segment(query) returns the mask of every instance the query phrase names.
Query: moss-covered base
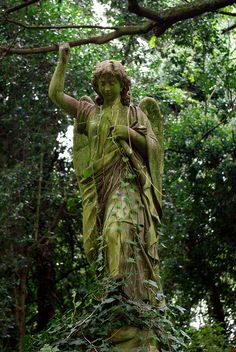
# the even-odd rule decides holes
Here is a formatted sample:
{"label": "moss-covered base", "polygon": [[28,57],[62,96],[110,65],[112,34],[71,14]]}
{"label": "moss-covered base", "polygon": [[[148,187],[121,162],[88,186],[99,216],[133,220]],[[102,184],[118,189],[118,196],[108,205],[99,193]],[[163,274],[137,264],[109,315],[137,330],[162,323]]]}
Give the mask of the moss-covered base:
{"label": "moss-covered base", "polygon": [[111,337],[113,344],[113,351],[116,352],[160,352],[154,345],[153,337],[153,332],[150,330],[141,330],[135,327],[123,327],[119,329],[114,331]]}

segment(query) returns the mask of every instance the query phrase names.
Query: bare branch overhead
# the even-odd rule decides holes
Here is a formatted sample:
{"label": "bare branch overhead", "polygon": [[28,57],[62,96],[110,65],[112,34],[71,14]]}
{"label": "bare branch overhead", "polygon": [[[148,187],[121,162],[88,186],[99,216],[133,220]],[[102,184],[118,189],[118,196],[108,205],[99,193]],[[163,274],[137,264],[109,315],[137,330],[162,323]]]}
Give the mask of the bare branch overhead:
{"label": "bare branch overhead", "polygon": [[[70,47],[74,47],[83,45],[88,44],[104,44],[114,39],[127,35],[144,34],[150,31],[154,27],[154,23],[149,22],[139,26],[130,26],[120,27],[116,30],[107,34],[102,35],[94,37],[77,39],[79,40],[69,42]],[[50,52],[57,51],[59,47],[59,43],[54,45],[49,46],[34,48],[9,48],[6,46],[0,46],[0,53],[8,51],[9,54],[32,54]]]}
{"label": "bare branch overhead", "polygon": [[138,6],[138,1],[134,0],[129,0],[129,11],[138,15],[149,19],[158,23],[164,23],[173,24],[177,22],[198,16],[203,14],[209,12],[215,11],[226,6],[233,5],[236,1],[234,0],[196,0],[190,3],[185,4],[180,6],[176,6],[165,10],[155,11]]}
{"label": "bare branch overhead", "polygon": [[[154,29],[155,34],[158,38],[169,28],[175,23],[201,15],[208,12],[214,12],[229,5],[235,4],[236,0],[196,0],[180,6],[177,6],[163,10],[156,11],[139,6],[139,5],[137,0],[128,0],[128,8],[130,12],[149,19],[149,21],[141,25],[130,25],[119,27],[109,27],[82,25],[75,26],[69,25],[55,26],[37,26],[29,25],[10,19],[6,15],[34,3],[38,2],[38,0],[32,0],[8,9],[4,13],[2,18],[5,21],[11,22],[26,29],[55,29],[78,28],[89,28],[110,29],[114,29],[112,32],[99,35],[94,37],[82,38],[70,42],[71,47],[79,46],[92,43],[93,44],[103,44],[113,40],[113,39],[128,35],[144,34]],[[56,51],[58,50],[58,44],[54,44],[54,45],[31,48],[14,48],[8,45],[0,46],[0,53],[4,54],[31,54]],[[229,31],[229,28],[223,32]]]}
{"label": "bare branch overhead", "polygon": [[231,13],[226,11],[218,11],[217,13],[224,15],[236,17],[236,11],[235,13]]}
{"label": "bare branch overhead", "polygon": [[41,0],[31,0],[27,2],[24,2],[16,6],[9,8],[3,12],[3,16],[8,15],[10,13],[17,11],[30,5],[36,3],[40,1]]}
{"label": "bare branch overhead", "polygon": [[136,0],[128,0],[128,10],[133,13],[139,16],[148,18],[149,19],[158,23],[160,22],[161,24],[162,20],[162,19],[158,12],[139,6],[138,1]]}
{"label": "bare branch overhead", "polygon": [[236,23],[235,23],[230,26],[222,30],[223,35],[224,34],[236,28]]}
{"label": "bare branch overhead", "polygon": [[104,26],[94,25],[77,25],[73,24],[65,25],[43,25],[39,26],[35,25],[30,25],[17,21],[7,18],[6,17],[6,22],[12,23],[25,29],[34,30],[52,30],[71,29],[86,29],[84,28],[91,29],[100,29],[107,30],[105,29],[115,30],[119,28],[117,27]]}

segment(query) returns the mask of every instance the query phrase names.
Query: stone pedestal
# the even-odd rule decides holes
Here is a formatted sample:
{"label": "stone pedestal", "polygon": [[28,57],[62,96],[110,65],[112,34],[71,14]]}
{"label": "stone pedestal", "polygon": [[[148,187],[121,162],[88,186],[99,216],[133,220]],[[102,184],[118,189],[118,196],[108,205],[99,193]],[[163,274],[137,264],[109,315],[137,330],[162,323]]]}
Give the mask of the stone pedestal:
{"label": "stone pedestal", "polygon": [[122,327],[121,329],[115,330],[111,336],[111,339],[113,343],[114,348],[113,351],[116,352],[139,352],[143,351],[143,347],[147,347],[147,352],[159,352],[159,351],[155,346],[155,344],[153,340],[153,332],[148,330],[141,330],[135,327]]}

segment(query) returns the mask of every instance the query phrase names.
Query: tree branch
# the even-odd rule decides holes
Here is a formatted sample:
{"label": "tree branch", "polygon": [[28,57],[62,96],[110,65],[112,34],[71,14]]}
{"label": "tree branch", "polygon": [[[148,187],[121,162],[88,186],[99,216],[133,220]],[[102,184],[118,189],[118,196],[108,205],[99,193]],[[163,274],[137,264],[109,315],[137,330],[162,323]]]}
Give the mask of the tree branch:
{"label": "tree branch", "polygon": [[236,13],[231,13],[224,11],[217,11],[218,14],[226,15],[230,16],[234,16],[235,18],[236,14]]}
{"label": "tree branch", "polygon": [[16,6],[12,7],[8,9],[3,12],[3,16],[5,16],[10,13],[17,11],[34,3],[36,3],[40,1],[38,0],[30,0],[30,1],[22,3]]}
{"label": "tree branch", "polygon": [[81,29],[85,28],[94,29],[104,29],[117,30],[118,28],[119,27],[114,27],[94,25],[76,25],[72,24],[66,25],[53,25],[55,26],[45,25],[40,26],[32,25],[28,25],[21,22],[10,19],[6,17],[5,20],[6,21],[13,24],[17,25],[26,29],[33,30],[51,30],[70,29]]}
{"label": "tree branch", "polygon": [[[199,0],[179,6],[173,7],[165,10],[155,11],[138,6],[138,0],[128,0],[128,7],[130,11],[140,16],[147,17],[150,21],[142,25],[128,25],[123,27],[119,27],[110,33],[88,38],[83,38],[69,43],[71,47],[79,46],[91,43],[94,44],[103,44],[120,37],[127,35],[145,34],[155,28],[155,34],[158,38],[169,28],[175,23],[201,15],[207,12],[212,12],[229,5],[236,3],[236,0]],[[58,44],[53,44],[55,45],[33,48],[10,48],[6,46],[0,46],[0,53],[15,54],[31,54],[56,51],[58,50]],[[37,1],[36,0],[32,0],[27,3],[19,5],[13,8],[6,10],[4,14],[10,13]],[[234,25],[222,32],[224,33],[232,29],[236,26]],[[85,28],[92,28],[91,25]]]}
{"label": "tree branch", "polygon": [[128,8],[129,12],[131,12],[139,16],[144,17],[145,17],[158,23],[162,23],[162,19],[159,14],[159,13],[150,9],[144,8],[145,7],[140,7],[137,0],[128,0]]}
{"label": "tree branch", "polygon": [[210,134],[221,125],[225,123],[227,120],[227,118],[222,119],[218,124],[217,124],[211,128],[202,135],[200,139],[197,143],[197,144],[202,141],[209,137]]}
{"label": "tree branch", "polygon": [[222,30],[222,34],[224,34],[234,29],[235,27],[236,29],[236,23],[235,23],[230,26]]}
{"label": "tree branch", "polygon": [[236,0],[195,0],[194,2],[184,5],[175,7],[170,9],[164,10],[163,11],[162,18],[169,23],[173,24],[177,22],[195,17],[196,17],[208,12],[213,12],[219,9],[233,4],[236,3]]}
{"label": "tree branch", "polygon": [[[114,39],[127,35],[144,34],[150,31],[156,24],[152,22],[148,22],[143,25],[119,27],[114,31],[107,34],[94,37],[86,38],[82,38],[78,40],[70,42],[69,43],[71,47],[74,47],[92,43],[93,44],[100,44],[98,45],[104,44]],[[6,46],[0,46],[0,53],[8,52],[8,54],[32,54],[49,52],[58,51],[59,44],[54,44],[54,45],[42,47],[34,48],[9,48]]]}
{"label": "tree branch", "polygon": [[0,55],[1,53],[3,57],[7,55],[8,55],[8,54],[11,49],[12,48],[13,48],[17,41],[17,37],[19,33],[23,32],[26,29],[22,28],[18,30],[17,33],[16,32],[12,41],[11,39],[11,41],[8,45],[7,49],[2,53],[1,52],[1,46],[0,49]]}
{"label": "tree branch", "polygon": [[40,212],[42,193],[42,189],[43,171],[43,167],[44,155],[45,154],[41,153],[40,158],[39,175],[38,188],[37,201],[35,218],[34,229],[34,237],[35,241],[38,241],[39,233]]}
{"label": "tree branch", "polygon": [[165,10],[155,11],[145,8],[139,6],[137,0],[128,0],[128,7],[129,11],[138,15],[139,16],[145,17],[153,21],[157,22],[157,24],[161,23],[165,23],[169,25],[184,20],[198,16],[203,14],[207,12],[211,12],[232,4],[236,3],[236,0],[196,0],[193,2],[184,4],[184,5],[174,7]]}

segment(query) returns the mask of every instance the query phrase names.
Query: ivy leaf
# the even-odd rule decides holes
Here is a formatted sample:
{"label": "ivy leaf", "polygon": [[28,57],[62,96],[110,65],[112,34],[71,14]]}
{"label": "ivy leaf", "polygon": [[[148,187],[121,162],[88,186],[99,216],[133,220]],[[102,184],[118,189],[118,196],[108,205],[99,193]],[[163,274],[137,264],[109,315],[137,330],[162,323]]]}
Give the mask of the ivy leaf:
{"label": "ivy leaf", "polygon": [[77,339],[73,341],[69,344],[72,345],[79,346],[85,343],[84,342],[82,339],[81,339]]}
{"label": "ivy leaf", "polygon": [[153,35],[149,41],[149,44],[152,49],[154,49],[156,46],[156,39],[157,39],[155,35]]}
{"label": "ivy leaf", "polygon": [[111,297],[106,299],[101,303],[105,304],[109,304],[115,301],[115,299]]}
{"label": "ivy leaf", "polygon": [[174,305],[176,306],[174,307],[182,313],[184,313],[186,309],[178,305]]}

